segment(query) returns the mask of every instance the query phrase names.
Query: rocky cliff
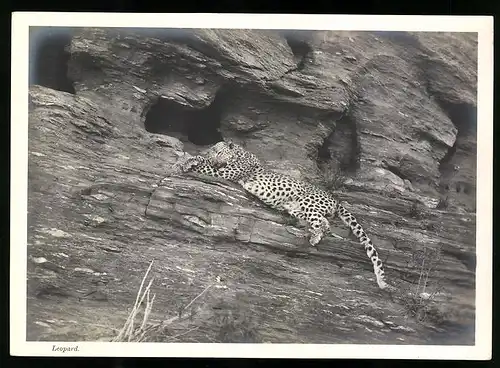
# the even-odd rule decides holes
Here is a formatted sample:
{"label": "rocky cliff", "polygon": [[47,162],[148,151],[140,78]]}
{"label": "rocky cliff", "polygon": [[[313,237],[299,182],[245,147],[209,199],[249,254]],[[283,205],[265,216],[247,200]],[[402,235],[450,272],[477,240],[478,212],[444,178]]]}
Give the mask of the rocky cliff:
{"label": "rocky cliff", "polygon": [[[90,29],[34,28],[30,35],[28,266],[28,340],[105,341],[115,338],[129,315],[146,270],[152,261],[150,298],[155,295],[147,321],[135,340],[175,342],[235,342],[440,344],[474,344],[477,38],[475,34],[380,32],[310,32],[231,30]],[[365,228],[385,262],[387,278],[400,289],[396,294],[379,290],[364,250],[339,220],[316,249],[308,245],[299,224],[257,202],[234,184],[172,172],[171,167],[185,152],[195,154],[223,138],[230,138],[250,149],[275,170],[307,180],[334,192]]]}

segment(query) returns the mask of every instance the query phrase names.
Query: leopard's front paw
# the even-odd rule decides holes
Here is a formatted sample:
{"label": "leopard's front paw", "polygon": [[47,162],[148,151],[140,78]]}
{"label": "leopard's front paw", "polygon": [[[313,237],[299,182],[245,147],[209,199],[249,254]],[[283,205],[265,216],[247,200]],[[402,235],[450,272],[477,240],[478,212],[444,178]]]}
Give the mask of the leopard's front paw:
{"label": "leopard's front paw", "polygon": [[201,161],[198,157],[191,157],[185,161],[181,166],[181,170],[184,172],[190,171],[202,163],[202,159]]}
{"label": "leopard's front paw", "polygon": [[182,172],[186,172],[191,171],[198,166],[204,162],[204,161],[203,157],[197,156],[188,156],[190,157],[181,158],[174,166],[176,169]]}

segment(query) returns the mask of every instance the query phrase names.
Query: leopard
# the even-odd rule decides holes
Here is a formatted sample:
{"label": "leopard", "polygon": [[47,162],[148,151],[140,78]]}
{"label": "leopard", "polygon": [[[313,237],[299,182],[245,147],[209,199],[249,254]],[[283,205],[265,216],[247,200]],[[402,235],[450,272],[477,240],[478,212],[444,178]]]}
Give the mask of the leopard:
{"label": "leopard", "polygon": [[391,285],[386,282],[384,266],[372,241],[354,216],[336,199],[332,193],[306,181],[297,179],[289,175],[277,172],[265,166],[261,160],[253,153],[231,140],[223,140],[216,143],[200,154],[185,159],[180,166],[182,172],[190,172],[222,179],[238,184],[247,192],[275,210],[283,211],[295,218],[306,222],[308,229],[308,241],[315,248],[330,230],[330,221],[337,217],[346,225],[364,247],[367,255],[372,264],[377,283],[380,289],[393,289]]}

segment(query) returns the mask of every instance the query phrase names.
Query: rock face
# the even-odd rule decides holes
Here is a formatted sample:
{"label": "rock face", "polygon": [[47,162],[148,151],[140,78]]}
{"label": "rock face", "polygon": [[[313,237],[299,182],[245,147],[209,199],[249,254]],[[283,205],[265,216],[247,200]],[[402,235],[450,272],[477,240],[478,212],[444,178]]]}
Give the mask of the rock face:
{"label": "rock face", "polygon": [[[143,276],[151,261],[155,299],[148,324],[152,327],[143,340],[173,342],[258,342],[303,343],[474,344],[477,39],[474,34],[448,34],[392,32],[303,32],[240,30],[204,30],[64,29],[57,31],[33,30],[29,123],[28,340],[111,340],[126,321]],[[184,152],[195,154],[223,138],[232,138],[278,170],[331,190],[360,221],[385,261],[387,279],[399,285],[400,292],[393,296],[379,290],[365,252],[339,220],[315,250],[306,243],[303,229],[289,218],[258,203],[238,186],[216,180],[175,173],[170,168]],[[175,323],[160,323],[177,316]]]}

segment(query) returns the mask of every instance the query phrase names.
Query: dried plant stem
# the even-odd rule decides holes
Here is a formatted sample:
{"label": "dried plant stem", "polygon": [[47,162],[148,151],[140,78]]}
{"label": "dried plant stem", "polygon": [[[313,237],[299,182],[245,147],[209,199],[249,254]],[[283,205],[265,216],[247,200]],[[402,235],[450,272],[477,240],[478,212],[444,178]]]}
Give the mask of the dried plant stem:
{"label": "dried plant stem", "polygon": [[[117,337],[112,341],[131,341],[133,337],[143,330],[149,317],[152,307],[154,301],[155,295],[150,299],[150,289],[154,278],[151,279],[143,293],[142,292],[143,287],[146,279],[150,271],[153,264],[152,260],[142,280],[139,290],[137,294],[135,303],[123,327]],[[146,304],[143,318],[142,322],[138,331],[134,331],[134,321],[145,298],[146,298]]]}

